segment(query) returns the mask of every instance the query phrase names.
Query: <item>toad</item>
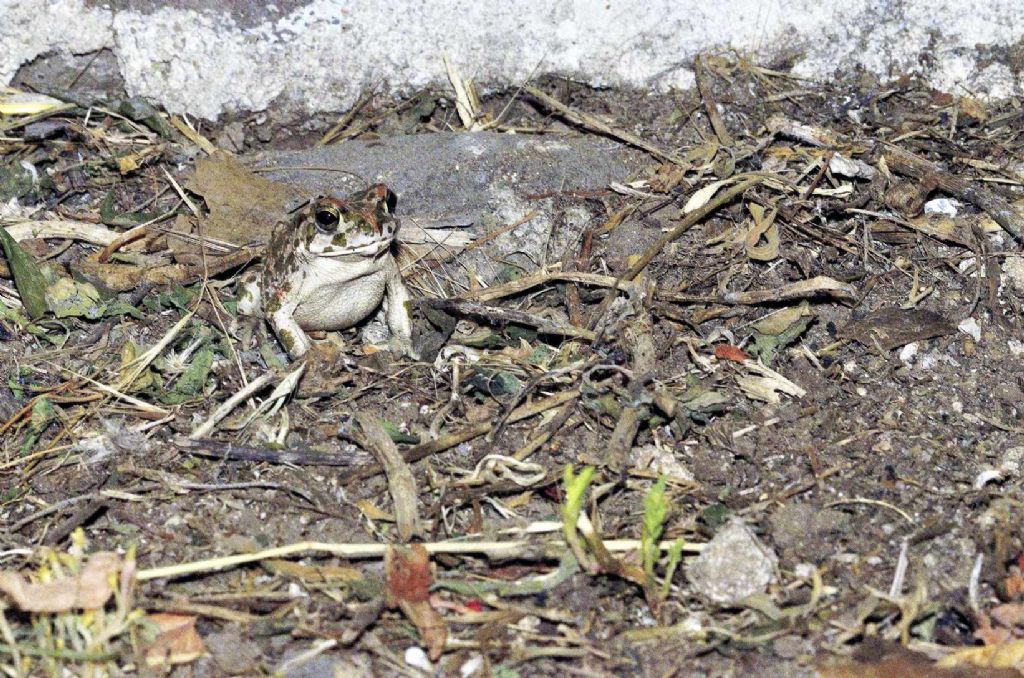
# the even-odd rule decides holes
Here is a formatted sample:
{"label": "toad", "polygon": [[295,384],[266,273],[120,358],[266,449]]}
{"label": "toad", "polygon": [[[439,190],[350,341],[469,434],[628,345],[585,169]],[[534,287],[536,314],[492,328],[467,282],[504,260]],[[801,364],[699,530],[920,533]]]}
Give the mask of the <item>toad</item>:
{"label": "toad", "polygon": [[237,308],[241,314],[266,318],[278,339],[293,359],[303,356],[313,346],[308,331],[330,331],[347,329],[363,320],[384,303],[388,327],[391,333],[390,349],[398,353],[417,358],[412,345],[411,324],[407,303],[410,297],[392,252],[400,223],[392,216],[397,201],[395,194],[381,183],[344,198],[321,196],[301,204],[274,227],[265,252],[262,272],[255,271],[242,279]]}

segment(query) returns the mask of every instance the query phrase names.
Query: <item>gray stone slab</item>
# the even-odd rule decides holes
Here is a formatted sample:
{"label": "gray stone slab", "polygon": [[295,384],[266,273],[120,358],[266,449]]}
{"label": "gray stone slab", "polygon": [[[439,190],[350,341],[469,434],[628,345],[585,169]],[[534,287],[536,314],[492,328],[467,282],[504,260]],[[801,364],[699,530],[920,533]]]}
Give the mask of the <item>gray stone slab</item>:
{"label": "gray stone slab", "polygon": [[527,201],[606,188],[611,182],[624,182],[648,161],[644,155],[611,140],[593,136],[544,137],[490,133],[446,133],[442,132],[345,143],[306,150],[266,153],[255,156],[250,164],[264,169],[281,168],[261,175],[273,180],[297,184],[309,189],[347,192],[371,183],[384,182],[398,194],[400,214],[432,217],[469,216],[479,223],[483,216],[501,211],[511,199]]}
{"label": "gray stone slab", "polygon": [[251,159],[254,166],[280,169],[263,174],[270,179],[297,184],[314,192],[347,192],[371,182],[385,182],[399,195],[397,214],[401,219],[432,226],[463,222],[476,237],[519,224],[460,257],[461,271],[452,272],[449,281],[457,286],[465,281],[464,271],[472,270],[485,285],[496,281],[510,266],[526,272],[559,261],[567,250],[575,253],[578,236],[587,225],[607,217],[601,202],[589,199],[613,182],[624,182],[651,162],[646,156],[611,140],[592,136],[543,137],[480,132],[412,135],[369,141],[356,141],[302,151],[264,154]]}

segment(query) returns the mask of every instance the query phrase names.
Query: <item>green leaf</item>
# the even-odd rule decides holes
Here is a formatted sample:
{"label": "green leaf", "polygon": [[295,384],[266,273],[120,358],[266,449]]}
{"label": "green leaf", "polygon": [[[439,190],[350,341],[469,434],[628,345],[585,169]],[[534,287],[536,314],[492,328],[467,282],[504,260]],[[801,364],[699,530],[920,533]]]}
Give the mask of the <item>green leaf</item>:
{"label": "green leaf", "polygon": [[664,476],[659,476],[658,480],[653,484],[644,497],[644,514],[641,538],[641,553],[644,572],[649,579],[653,578],[654,566],[660,554],[659,545],[659,540],[663,531],[668,511],[668,504],[665,494],[666,480]]}
{"label": "green leaf", "polygon": [[89,319],[97,319],[105,313],[105,305],[102,301],[99,292],[91,283],[79,281],[65,277],[60,277],[47,287],[45,297],[48,307],[58,318],[73,317],[83,317]]}
{"label": "green leaf", "polygon": [[393,423],[387,420],[382,420],[383,427],[393,442],[401,444],[417,444],[421,441],[418,436],[413,435],[403,432]]}
{"label": "green leaf", "polygon": [[124,212],[117,210],[114,204],[115,193],[112,189],[105,197],[100,206],[100,219],[103,224],[112,226],[130,228],[155,219],[163,215],[158,212]]}
{"label": "green leaf", "polygon": [[46,283],[38,265],[25,252],[3,227],[0,227],[0,241],[17,289],[25,309],[31,319],[36,319],[44,315],[47,309],[45,294],[46,290]]}
{"label": "green leaf", "polygon": [[564,477],[565,500],[562,508],[565,531],[571,531],[575,536],[575,527],[584,502],[585,494],[595,474],[595,468],[591,466],[584,467],[577,476],[574,472],[573,466],[571,464],[566,467]]}
{"label": "green leaf", "polygon": [[56,410],[47,398],[41,396],[33,405],[26,434],[21,447],[21,454],[29,453],[49,424],[57,418],[57,414]]}
{"label": "green leaf", "polygon": [[196,353],[194,358],[175,383],[173,389],[161,396],[161,401],[167,404],[178,404],[191,400],[203,392],[215,355],[213,350],[205,348]]}

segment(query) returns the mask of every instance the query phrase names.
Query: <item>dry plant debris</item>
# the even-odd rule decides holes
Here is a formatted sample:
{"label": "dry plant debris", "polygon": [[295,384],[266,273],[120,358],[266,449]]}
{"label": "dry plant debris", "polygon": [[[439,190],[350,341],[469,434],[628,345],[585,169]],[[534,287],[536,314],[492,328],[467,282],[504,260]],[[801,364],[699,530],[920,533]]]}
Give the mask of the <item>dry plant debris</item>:
{"label": "dry plant debris", "polygon": [[267,230],[296,189],[263,178],[221,147],[295,145],[298,140],[254,117],[218,127],[163,114],[141,101],[73,103],[17,91],[0,94],[0,227],[5,263],[0,284],[0,665],[7,674],[164,670],[179,662],[203,670],[350,670],[512,676],[574,671],[668,675],[787,672],[791,675],[1020,675],[1024,554],[1019,518],[1024,470],[1021,312],[1024,295],[1024,110],[1019,101],[990,104],[925,88],[910,77],[885,84],[864,75],[825,85],[737,59],[708,55],[698,59],[695,91],[655,97],[541,80],[481,99],[471,81],[449,66],[454,94],[423,92],[395,105],[370,92],[351,111],[310,124],[320,145],[365,136],[457,129],[598,135],[649,155],[651,164],[631,181],[583,195],[558,194],[553,243],[582,200],[598,211],[564,250],[486,281],[465,261],[511,239],[541,214],[540,202],[479,238],[438,242],[428,230],[407,244],[407,280],[418,291],[417,322],[433,348],[427,362],[396,361],[365,345],[372,328],[322,338],[323,351],[293,366],[267,332],[235,314],[237,275],[259,259]]}

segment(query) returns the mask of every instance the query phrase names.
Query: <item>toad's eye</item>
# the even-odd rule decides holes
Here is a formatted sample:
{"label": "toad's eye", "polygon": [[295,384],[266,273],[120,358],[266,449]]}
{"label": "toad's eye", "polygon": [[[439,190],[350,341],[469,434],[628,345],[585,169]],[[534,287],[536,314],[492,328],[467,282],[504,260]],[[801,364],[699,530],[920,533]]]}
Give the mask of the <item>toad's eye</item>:
{"label": "toad's eye", "polygon": [[317,228],[324,232],[332,232],[336,230],[340,221],[340,213],[338,209],[334,207],[321,207],[315,210],[314,218]]}

